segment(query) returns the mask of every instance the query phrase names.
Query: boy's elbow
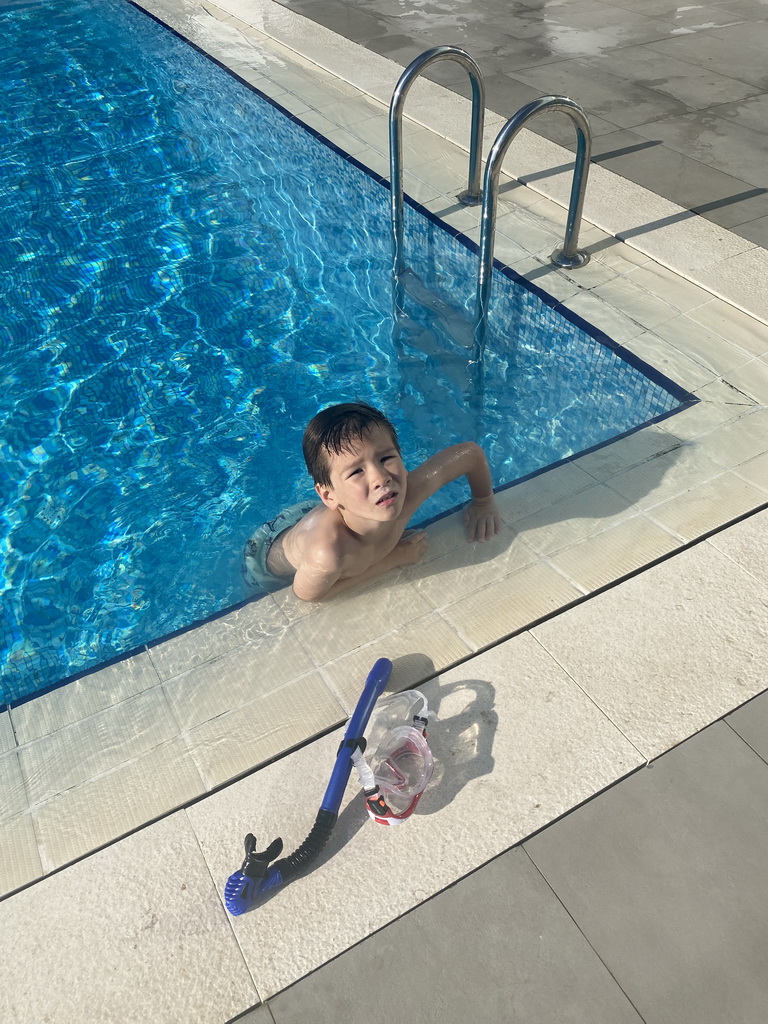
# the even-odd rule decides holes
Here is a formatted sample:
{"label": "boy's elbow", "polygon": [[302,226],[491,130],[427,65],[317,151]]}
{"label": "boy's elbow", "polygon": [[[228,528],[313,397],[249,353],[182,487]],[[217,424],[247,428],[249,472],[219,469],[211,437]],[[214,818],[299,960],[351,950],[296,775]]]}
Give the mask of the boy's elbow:
{"label": "boy's elbow", "polygon": [[295,579],[292,588],[295,596],[300,600],[304,602],[318,602],[323,600],[328,594],[330,587],[322,588],[304,587],[300,584],[297,585]]}
{"label": "boy's elbow", "polygon": [[466,460],[474,466],[487,464],[487,459],[484,450],[480,445],[473,441],[466,441],[461,444],[462,454]]}
{"label": "boy's elbow", "polygon": [[311,574],[303,575],[297,572],[293,582],[293,592],[298,599],[305,602],[319,602],[330,596],[333,588],[339,577],[338,573],[327,575],[317,575]]}

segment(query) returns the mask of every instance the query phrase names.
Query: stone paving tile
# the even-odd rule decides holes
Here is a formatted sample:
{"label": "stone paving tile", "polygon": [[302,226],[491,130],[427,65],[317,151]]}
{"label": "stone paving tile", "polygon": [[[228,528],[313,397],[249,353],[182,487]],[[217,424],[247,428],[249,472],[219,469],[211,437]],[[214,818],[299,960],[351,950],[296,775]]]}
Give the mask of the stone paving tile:
{"label": "stone paving tile", "polygon": [[669,320],[656,326],[655,333],[679,351],[691,357],[707,369],[718,375],[729,375],[731,371],[745,363],[751,354],[701,326],[693,316],[683,315]]}
{"label": "stone paving tile", "polygon": [[16,745],[16,740],[9,712],[4,712],[0,714],[0,754],[5,753],[14,749]]}
{"label": "stone paving tile", "polygon": [[721,296],[726,295],[734,305],[750,311],[757,317],[761,317],[763,321],[768,321],[768,295],[766,291],[766,281],[768,281],[768,251],[758,247],[753,247],[747,251],[727,257],[701,270],[697,279],[706,287],[710,287],[715,294]]}
{"label": "stone paving tile", "polygon": [[38,839],[43,870],[50,871],[68,863],[201,795],[205,790],[197,768],[184,742],[178,738],[109,772],[61,794],[33,809],[32,814]]}
{"label": "stone paving tile", "polygon": [[28,804],[25,784],[17,750],[13,750],[0,756],[0,821],[13,817],[27,810]]}
{"label": "stone paving tile", "polygon": [[0,903],[0,953],[5,971],[0,993],[0,1019],[11,1024],[36,1024],[52,1020],[60,1024],[113,1024],[150,1020],[155,1024],[187,1024],[192,1021],[222,1022],[258,1002],[258,995],[238,948],[191,828],[183,815],[175,815]]}
{"label": "stone paving tile", "polygon": [[764,94],[729,102],[710,108],[710,114],[733,121],[745,127],[761,133],[768,133],[768,95]]}
{"label": "stone paving tile", "polygon": [[622,128],[635,128],[639,125],[654,124],[660,119],[667,119],[688,113],[688,107],[677,100],[623,79],[597,68],[583,64],[576,60],[567,60],[556,64],[516,71],[513,76],[526,84],[539,88],[542,95],[552,94],[567,95],[577,98],[579,103],[610,123]]}
{"label": "stone paving tile", "polygon": [[719,476],[718,465],[697,442],[680,444],[670,437],[670,444],[656,456],[609,478],[608,486],[639,507],[650,509],[678,495],[684,495],[706,478]]}
{"label": "stone paving tile", "polygon": [[245,1014],[236,1018],[236,1024],[275,1024],[273,1015],[268,1004],[260,1004]]}
{"label": "stone paving tile", "polygon": [[656,756],[733,709],[765,688],[764,662],[768,654],[768,634],[764,628],[768,599],[768,587],[705,541],[531,630],[533,635],[647,757]]}
{"label": "stone paving tile", "polygon": [[289,629],[261,644],[247,644],[207,664],[199,666],[164,683],[165,693],[181,730],[187,730],[266,695],[289,682],[310,672],[315,665]]}
{"label": "stone paving tile", "polygon": [[734,525],[710,538],[709,543],[714,547],[768,586],[768,513],[760,512],[739,523]]}
{"label": "stone paving tile", "polygon": [[729,382],[764,405],[768,405],[768,360],[764,357],[751,360],[728,373]]}
{"label": "stone paving tile", "polygon": [[759,187],[768,186],[768,169],[766,169],[764,136],[729,120],[714,117],[707,111],[645,123],[635,122],[634,129],[637,133],[650,139],[660,139],[667,147],[707,163],[707,165]]}
{"label": "stone paving tile", "polygon": [[30,803],[38,804],[134,758],[138,757],[175,737],[179,731],[160,686],[148,690],[19,748],[18,754]]}
{"label": "stone paving tile", "polygon": [[344,720],[343,708],[317,673],[286,685],[250,704],[214,718],[191,730],[187,736],[188,746],[208,789],[220,785],[320,733]]}
{"label": "stone paving tile", "polygon": [[764,90],[767,84],[764,55],[768,44],[768,23],[762,21],[747,23],[690,34],[682,34],[672,39],[651,41],[648,45],[653,49],[667,56],[683,60],[701,66],[705,66],[718,73],[729,76],[737,65],[740,80]]}
{"label": "stone paving tile", "polygon": [[272,595],[267,595],[244,605],[228,613],[170,639],[151,645],[149,655],[161,679],[165,680],[210,661],[245,644],[269,643],[272,638],[280,636],[286,623],[276,604]]}
{"label": "stone paving tile", "polygon": [[19,744],[30,742],[102,710],[138,693],[157,685],[159,678],[148,655],[143,652],[118,663],[95,671],[59,688],[12,709],[10,713]]}
{"label": "stone paving tile", "polygon": [[[704,67],[660,53],[646,45],[637,45],[610,52],[581,57],[581,62],[671,97],[695,110],[715,104],[727,105],[728,110],[742,106],[739,102],[758,93],[759,88]],[[706,20],[701,5],[689,9],[687,13],[700,20]],[[721,9],[714,14],[725,21],[734,17]],[[652,14],[645,0],[640,0],[642,12]],[[677,7],[676,24],[681,9]]]}
{"label": "stone paving tile", "polygon": [[636,516],[573,546],[560,551],[550,559],[553,565],[584,592],[591,592],[637,570],[646,566],[653,561],[673,551],[680,546],[679,540],[643,516]]}
{"label": "stone paving tile", "polygon": [[749,223],[740,224],[737,230],[744,237],[752,241],[763,248],[768,248],[768,216],[749,221]]}

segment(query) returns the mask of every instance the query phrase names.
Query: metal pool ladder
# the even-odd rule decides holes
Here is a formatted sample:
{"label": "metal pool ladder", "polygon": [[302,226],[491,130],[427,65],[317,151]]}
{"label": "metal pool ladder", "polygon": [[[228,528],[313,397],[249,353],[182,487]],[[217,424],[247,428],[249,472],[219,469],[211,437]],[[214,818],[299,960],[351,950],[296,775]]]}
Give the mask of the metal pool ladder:
{"label": "metal pool ladder", "polygon": [[559,111],[569,115],[577,131],[577,150],[563,247],[553,252],[550,258],[557,266],[573,269],[586,265],[591,254],[577,248],[591,152],[591,133],[588,120],[582,107],[570,98],[561,96],[544,96],[524,106],[502,127],[488,155],[482,192],[480,188],[480,162],[484,117],[484,86],[481,71],[470,54],[457,46],[438,46],[424,52],[407,67],[399,79],[392,96],[389,115],[390,164],[393,273],[393,302],[395,318],[400,316],[403,306],[403,275],[407,269],[403,258],[404,236],[404,212],[402,154],[402,115],[405,99],[413,81],[433,63],[447,58],[457,62],[469,73],[472,89],[472,110],[468,186],[457,198],[465,205],[475,205],[482,200],[479,263],[474,314],[474,349],[470,364],[482,365],[492,280],[493,254],[499,178],[502,162],[511,143],[522,127],[541,113]]}

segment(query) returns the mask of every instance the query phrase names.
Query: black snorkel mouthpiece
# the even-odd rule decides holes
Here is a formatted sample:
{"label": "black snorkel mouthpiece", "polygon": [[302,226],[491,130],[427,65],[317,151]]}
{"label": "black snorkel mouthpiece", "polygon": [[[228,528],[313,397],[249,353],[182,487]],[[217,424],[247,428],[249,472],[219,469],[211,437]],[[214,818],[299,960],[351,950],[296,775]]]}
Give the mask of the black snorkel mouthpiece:
{"label": "black snorkel mouthpiece", "polygon": [[256,851],[256,837],[250,832],[244,839],[245,851],[245,858],[241,867],[242,874],[253,880],[260,880],[265,877],[270,862],[281,854],[283,847],[283,842],[281,838],[275,839],[266,850],[260,853]]}

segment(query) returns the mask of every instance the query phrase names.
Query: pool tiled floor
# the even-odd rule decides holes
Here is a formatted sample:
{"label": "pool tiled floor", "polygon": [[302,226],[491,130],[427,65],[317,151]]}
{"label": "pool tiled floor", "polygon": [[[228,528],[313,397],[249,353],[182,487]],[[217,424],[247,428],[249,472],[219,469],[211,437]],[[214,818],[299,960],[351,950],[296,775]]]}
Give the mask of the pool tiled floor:
{"label": "pool tiled floor", "polygon": [[[10,892],[154,820],[158,822],[7,899],[0,907],[15,982],[0,995],[3,1020],[37,1021],[56,1004],[56,978],[32,995],[23,966],[43,941],[120,912],[124,924],[104,952],[105,971],[122,979],[111,991],[83,978],[82,992],[101,1008],[94,1017],[72,992],[59,997],[56,1020],[226,1020],[285,987],[568,810],[761,692],[767,579],[757,556],[766,514],[761,513],[636,576],[632,574],[768,503],[768,300],[766,252],[745,235],[730,233],[597,166],[593,169],[582,238],[593,259],[581,272],[555,271],[546,260],[561,231],[569,154],[550,141],[523,131],[505,166],[530,182],[526,188],[505,177],[497,255],[701,399],[678,415],[501,493],[505,530],[492,546],[466,545],[456,515],[431,526],[428,560],[326,606],[303,606],[287,591],[259,601],[0,716],[2,888]],[[363,829],[358,797],[347,804],[329,858],[257,913],[229,923],[214,891],[238,864],[243,833],[278,822],[288,846],[306,833],[307,805],[293,796],[310,788],[311,818],[338,736],[303,744],[339,724],[355,703],[363,676],[381,654],[394,659],[393,689],[425,681],[442,712],[432,740],[443,770],[408,830]],[[266,0],[221,0],[221,6],[158,0],[151,10],[379,173],[386,175],[386,103],[399,73],[397,66]],[[472,237],[478,213],[458,206],[469,104],[426,81],[409,94],[406,190]],[[221,951],[222,986],[206,986],[205,942],[180,940],[190,927]],[[63,978],[82,977],[90,962],[68,939],[59,958]],[[181,980],[159,999],[144,979],[150,956],[160,985],[171,971]],[[333,916],[340,891],[355,919],[351,931]],[[105,879],[135,878],[126,894],[119,883],[101,908]],[[353,36],[371,25],[348,7]],[[485,150],[504,119],[490,112]],[[140,896],[140,877],[151,868],[157,875]],[[188,923],[198,901],[206,908],[195,927]],[[39,921],[17,942],[22,919]],[[585,26],[598,4],[584,3]]]}

